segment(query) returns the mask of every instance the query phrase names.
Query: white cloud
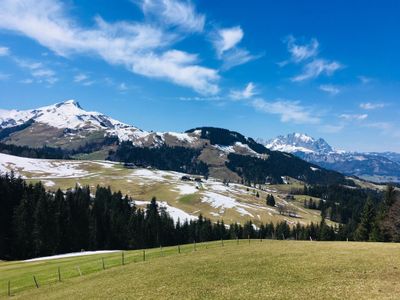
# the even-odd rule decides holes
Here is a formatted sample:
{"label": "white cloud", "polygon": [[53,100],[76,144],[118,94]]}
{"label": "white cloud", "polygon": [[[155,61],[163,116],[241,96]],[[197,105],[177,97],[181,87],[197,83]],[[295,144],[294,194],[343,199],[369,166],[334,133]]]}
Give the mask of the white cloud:
{"label": "white cloud", "polygon": [[197,56],[176,50],[170,50],[159,56],[151,54],[141,56],[132,66],[132,71],[146,76],[158,78],[168,78],[173,82],[179,85],[191,87],[197,91],[204,94],[216,94],[219,90],[218,86],[214,84],[219,78],[217,71],[212,69],[202,67],[195,64],[197,60]]}
{"label": "white cloud", "polygon": [[341,114],[339,117],[342,119],[349,121],[360,121],[364,120],[368,118],[368,114]]}
{"label": "white cloud", "polygon": [[29,70],[31,76],[35,78],[38,83],[40,83],[44,82],[51,85],[58,81],[55,71],[47,67],[42,63],[38,62],[34,62],[15,58],[16,63],[22,68]]}
{"label": "white cloud", "polygon": [[218,30],[215,35],[215,38],[213,39],[213,43],[219,57],[221,57],[224,52],[233,48],[241,41],[244,35],[243,31],[240,26],[235,26],[237,27],[226,28]]}
{"label": "white cloud", "polygon": [[224,100],[224,98],[220,96],[216,95],[217,96],[201,97],[196,96],[192,97],[179,97],[179,100],[184,101],[190,101],[203,102],[207,102],[220,101]]}
{"label": "white cloud", "polygon": [[321,85],[320,84],[319,89],[332,95],[336,95],[336,94],[340,93],[340,89],[337,87],[333,85]]}
{"label": "white cloud", "polygon": [[176,26],[185,31],[196,32],[202,32],[205,24],[205,16],[196,12],[194,5],[190,1],[172,0],[141,0],[139,2],[145,15],[157,17],[158,20],[166,25]]}
{"label": "white cloud", "polygon": [[84,86],[90,86],[94,84],[95,82],[94,80],[90,80],[89,76],[85,74],[81,73],[76,75],[75,75],[73,80],[74,80],[75,83],[79,83],[83,85]]}
{"label": "white cloud", "polygon": [[305,65],[302,73],[292,78],[292,81],[297,82],[315,78],[323,74],[329,76],[334,74],[335,72],[343,67],[339,62],[335,61],[330,61],[323,59],[315,59]]}
{"label": "white cloud", "polygon": [[280,100],[274,101],[267,101],[261,98],[258,98],[251,101],[251,105],[258,110],[266,113],[279,115],[282,122],[292,122],[300,124],[315,124],[320,123],[320,119],[312,114],[312,112],[308,110],[304,107],[300,105],[299,101]]}
{"label": "white cloud", "polygon": [[304,67],[302,73],[290,79],[294,82],[298,82],[316,78],[321,75],[325,75],[329,76],[334,74],[339,69],[343,68],[343,65],[339,62],[318,57],[319,51],[319,42],[315,39],[311,39],[310,43],[301,44],[297,43],[295,37],[289,36],[286,40],[288,50],[291,56],[289,60],[277,63],[280,67],[284,67],[291,62],[296,64],[300,64]]}
{"label": "white cloud", "polygon": [[368,102],[366,103],[362,103],[360,104],[360,108],[361,108],[365,110],[373,110],[383,108],[385,107],[385,104],[383,103],[372,103]]}
{"label": "white cloud", "polygon": [[224,53],[221,58],[223,61],[222,70],[228,70],[232,68],[246,63],[253,60],[257,59],[261,56],[259,55],[253,55],[249,53],[250,52],[245,49],[240,48],[236,48]]}
{"label": "white cloud", "polygon": [[80,82],[85,81],[90,78],[86,75],[82,73],[80,74],[78,74],[74,76],[74,82]]}
{"label": "white cloud", "polygon": [[249,99],[253,97],[257,94],[255,90],[255,85],[251,82],[249,82],[243,90],[232,90],[230,93],[230,98],[237,100]]}
{"label": "white cloud", "polygon": [[244,33],[240,26],[234,26],[236,27],[225,28],[217,30],[211,34],[211,41],[216,51],[217,58],[223,61],[222,70],[228,70],[236,66],[244,64],[252,60],[256,59],[260,57],[259,55],[253,55],[247,50],[237,46],[242,40],[244,36]]}
{"label": "white cloud", "polygon": [[[198,65],[197,56],[182,51],[172,50],[164,50],[177,40],[177,35],[166,32],[162,29],[145,23],[125,22],[109,23],[97,16],[95,26],[91,28],[81,27],[71,18],[67,15],[65,6],[58,0],[43,0],[39,2],[32,0],[2,0],[0,4],[0,28],[10,30],[27,36],[62,56],[69,56],[74,54],[97,55],[110,64],[124,66],[132,72],[144,76],[166,80],[182,86],[191,88],[201,93],[210,94],[217,93],[219,89],[217,83],[219,76],[216,70]],[[182,19],[178,20],[176,15],[169,11],[166,18],[168,22],[178,25],[183,23]],[[173,4],[182,2],[172,1],[161,1],[171,9],[187,7]],[[185,17],[185,22],[190,24],[189,19]],[[153,1],[144,1],[151,4]]]}
{"label": "white cloud", "polygon": [[287,38],[287,42],[288,50],[291,55],[291,60],[296,63],[298,63],[313,57],[317,56],[318,53],[319,43],[316,39],[311,39],[311,41],[307,44],[298,44],[297,45],[296,40],[292,35]]}
{"label": "white cloud", "polygon": [[0,46],[0,56],[7,56],[11,53],[10,52],[8,47],[4,47]]}

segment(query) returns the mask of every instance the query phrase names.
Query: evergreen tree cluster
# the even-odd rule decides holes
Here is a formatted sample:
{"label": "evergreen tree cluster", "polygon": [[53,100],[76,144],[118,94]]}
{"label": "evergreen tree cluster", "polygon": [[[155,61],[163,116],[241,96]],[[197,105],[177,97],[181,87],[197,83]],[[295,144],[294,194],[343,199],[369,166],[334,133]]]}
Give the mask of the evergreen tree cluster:
{"label": "evergreen tree cluster", "polygon": [[319,184],[323,185],[332,184],[351,184],[342,174],[332,171],[321,169],[317,172],[313,171],[310,167],[310,164],[292,155],[276,151],[269,151],[267,160],[257,157],[249,156],[245,156],[233,153],[228,154],[229,162],[225,163],[227,167],[241,176],[245,184],[249,185],[258,184],[264,184],[268,182],[274,184],[283,184],[282,176],[288,176],[312,184]]}
{"label": "evergreen tree cluster", "polygon": [[257,228],[249,221],[242,225],[236,223],[226,227],[223,221],[214,222],[201,216],[196,220],[175,223],[165,210],[159,206],[154,197],[145,209],[137,208],[129,197],[123,195],[119,192],[112,192],[109,188],[97,187],[95,195],[91,196],[89,187],[77,187],[64,193],[60,189],[53,193],[46,192],[41,182],[33,185],[11,175],[0,176],[0,259],[20,259],[86,250],[117,249],[135,249],[191,243],[225,239],[270,238],[283,239],[311,239],[331,240],[339,238],[338,230],[323,224],[317,224],[289,226],[286,222],[262,224]]}
{"label": "evergreen tree cluster", "polygon": [[304,202],[304,208],[312,209],[317,210],[321,210],[323,203],[323,201],[318,201],[318,202],[310,198],[309,200],[305,199]]}
{"label": "evergreen tree cluster", "polygon": [[165,145],[156,148],[140,147],[135,146],[130,142],[122,142],[115,152],[110,153],[109,159],[142,166],[149,166],[163,170],[169,170],[207,176],[208,174],[208,166],[204,162],[197,160],[202,150],[183,147],[170,147]]}
{"label": "evergreen tree cluster", "polygon": [[[381,201],[381,196],[377,191],[359,188],[355,189],[335,184],[337,185],[312,185],[305,187],[303,193],[307,195],[321,199],[316,209],[321,210],[321,214],[333,221],[344,224],[352,223],[354,225],[360,221],[360,216],[364,206],[368,198],[371,197],[371,201],[373,201],[374,205]],[[307,205],[311,205],[309,201]]]}
{"label": "evergreen tree cluster", "polygon": [[0,143],[0,153],[23,157],[33,158],[48,159],[69,159],[70,157],[69,153],[59,148],[54,148],[46,146],[39,148],[33,148],[25,146],[18,146],[11,144]]}

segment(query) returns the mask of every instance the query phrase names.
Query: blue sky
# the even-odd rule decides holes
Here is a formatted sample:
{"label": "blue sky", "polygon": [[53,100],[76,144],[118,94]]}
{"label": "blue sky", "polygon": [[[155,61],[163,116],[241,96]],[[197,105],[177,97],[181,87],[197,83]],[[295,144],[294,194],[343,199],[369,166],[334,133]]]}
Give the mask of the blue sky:
{"label": "blue sky", "polygon": [[147,130],[166,131],[183,131],[196,126],[215,126],[233,129],[251,137],[269,138],[296,131],[326,138],[333,146],[348,150],[373,151],[400,151],[400,1],[258,1],[108,0],[87,1],[29,0],[1,0],[0,5],[0,109],[28,109],[76,98],[84,109],[100,111],[120,120]]}

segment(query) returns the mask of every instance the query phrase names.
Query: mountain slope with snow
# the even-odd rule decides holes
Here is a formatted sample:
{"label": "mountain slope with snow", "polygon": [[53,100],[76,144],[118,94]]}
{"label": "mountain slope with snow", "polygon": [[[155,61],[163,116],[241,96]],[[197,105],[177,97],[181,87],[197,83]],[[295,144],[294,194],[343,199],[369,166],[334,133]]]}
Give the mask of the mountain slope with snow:
{"label": "mountain slope with snow", "polygon": [[273,150],[291,153],[305,160],[316,164],[322,167],[350,175],[354,175],[365,179],[379,182],[388,181],[400,182],[400,155],[395,153],[373,153],[351,152],[337,150],[332,147],[322,138],[316,139],[305,134],[297,133],[293,133],[286,136],[280,136],[265,143],[266,147]]}
{"label": "mountain slope with snow", "polygon": [[[312,171],[316,166],[303,161],[294,156],[284,155],[278,152],[272,153],[263,145],[237,132],[222,128],[206,127],[200,127],[189,130],[183,133],[169,132],[150,132],[141,130],[137,127],[120,122],[102,113],[90,111],[85,111],[74,99],[35,109],[22,111],[18,110],[0,110],[0,143],[8,146],[6,154],[15,154],[9,146],[24,146],[23,150],[18,151],[19,155],[25,151],[25,156],[32,157],[32,148],[41,148],[45,146],[52,148],[57,148],[68,157],[73,157],[81,159],[110,159],[143,166],[154,167],[166,170],[190,172],[197,174],[208,175],[228,181],[237,182],[243,181],[260,183],[267,182],[282,182],[282,176],[289,176],[305,182],[316,183],[332,183],[345,182],[344,176],[336,172],[321,170],[317,172]],[[311,142],[305,137],[301,137],[304,145]],[[251,164],[257,164],[263,166],[254,170]],[[320,148],[328,147],[321,143]]]}

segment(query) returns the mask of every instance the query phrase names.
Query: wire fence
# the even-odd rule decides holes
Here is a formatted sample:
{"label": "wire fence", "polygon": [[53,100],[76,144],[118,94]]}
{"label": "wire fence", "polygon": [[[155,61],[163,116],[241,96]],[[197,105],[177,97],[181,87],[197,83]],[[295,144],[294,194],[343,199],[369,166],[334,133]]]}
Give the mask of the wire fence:
{"label": "wire fence", "polygon": [[152,260],[175,255],[189,254],[194,252],[213,249],[232,245],[249,244],[253,241],[258,241],[262,242],[262,239],[258,240],[253,240],[249,239],[243,240],[235,239],[237,240],[225,240],[201,243],[196,243],[164,247],[153,248],[142,250],[134,250],[124,251],[107,254],[98,254],[86,256],[82,256],[52,260],[32,262],[4,262],[0,264],[0,297],[12,296],[23,291],[30,289],[39,288],[45,285],[56,284],[74,278],[117,267],[122,267],[129,264],[148,262]]}

